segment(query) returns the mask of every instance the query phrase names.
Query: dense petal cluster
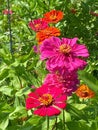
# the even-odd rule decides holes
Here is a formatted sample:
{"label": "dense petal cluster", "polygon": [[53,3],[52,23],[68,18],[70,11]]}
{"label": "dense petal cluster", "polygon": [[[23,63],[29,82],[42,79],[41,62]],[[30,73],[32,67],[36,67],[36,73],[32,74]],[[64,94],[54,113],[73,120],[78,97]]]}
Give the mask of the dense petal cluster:
{"label": "dense petal cluster", "polygon": [[37,32],[38,31],[42,30],[48,27],[48,23],[46,21],[42,21],[44,20],[40,18],[41,19],[36,19],[29,22],[29,24],[28,24],[31,29]]}
{"label": "dense petal cluster", "polygon": [[81,85],[80,85],[76,91],[76,95],[80,97],[81,98],[85,99],[94,97],[95,95],[94,91],[93,91],[90,89],[89,88],[87,85],[83,84]]}
{"label": "dense petal cluster", "polygon": [[28,94],[28,98],[26,100],[26,106],[27,110],[34,108],[37,108],[34,110],[34,114],[41,116],[51,116],[60,114],[62,109],[64,109],[66,106],[66,102],[67,98],[65,94],[63,94],[61,89],[54,86],[51,87],[53,87],[51,90],[50,85],[49,87],[47,83],[46,85],[44,85],[36,89],[35,91]]}
{"label": "dense petal cluster", "polygon": [[42,45],[40,46],[41,58],[42,60],[47,59],[47,64],[46,62],[47,68],[50,72],[54,72],[59,71],[61,73],[66,73],[66,71],[68,72],[77,71],[79,69],[83,69],[87,64],[87,62],[81,58],[87,58],[89,55],[88,51],[85,45],[81,45],[77,43],[78,38],[68,39],[70,38],[63,38],[61,39],[57,37],[51,37],[51,38],[44,40]]}
{"label": "dense petal cluster", "polygon": [[47,28],[36,33],[36,39],[37,39],[39,44],[41,44],[44,40],[49,38],[53,36],[60,36],[60,30],[58,28],[54,27],[47,27]]}
{"label": "dense petal cluster", "polygon": [[44,15],[44,18],[43,19],[49,23],[56,23],[60,21],[63,17],[63,15],[64,15],[62,11],[56,10],[51,10],[50,12],[46,12]]}
{"label": "dense petal cluster", "polygon": [[48,84],[51,88],[52,90],[52,86],[54,86],[63,90],[63,94],[64,93],[68,96],[72,94],[72,92],[76,91],[77,87],[77,86],[79,83],[79,82],[78,78],[77,73],[73,72],[75,73],[67,74],[67,73],[63,76],[62,76],[59,74],[47,74],[46,78],[45,76],[44,84]]}

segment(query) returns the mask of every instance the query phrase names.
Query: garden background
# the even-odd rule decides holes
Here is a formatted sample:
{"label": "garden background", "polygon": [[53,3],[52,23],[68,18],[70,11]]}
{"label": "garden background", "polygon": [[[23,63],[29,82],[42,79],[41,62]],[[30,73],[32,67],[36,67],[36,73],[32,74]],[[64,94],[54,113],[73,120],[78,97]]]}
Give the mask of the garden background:
{"label": "garden background", "polygon": [[[95,97],[86,100],[80,98],[74,94],[68,98],[68,104],[63,118],[62,119],[63,113],[58,116],[58,120],[55,116],[49,118],[49,130],[98,130],[98,0],[54,0],[37,0],[0,0],[0,98],[0,130],[47,130],[47,124],[46,117],[42,117],[32,114],[31,110],[27,111],[25,105],[25,101],[28,93],[32,91],[32,85],[37,87],[41,85],[47,73],[44,62],[40,60],[39,54],[36,54],[33,48],[34,45],[38,45],[35,32],[27,24],[32,20],[42,17],[44,13],[48,12],[53,9],[57,10],[61,10],[64,14],[63,19],[54,26],[57,27],[61,30],[61,37],[65,37],[70,38],[78,37],[80,43],[84,43],[87,47],[89,51],[90,55],[87,61],[88,63],[85,69],[78,72],[78,75],[81,83],[87,84],[95,93]],[[13,14],[5,13],[4,12],[5,9],[11,10]]]}

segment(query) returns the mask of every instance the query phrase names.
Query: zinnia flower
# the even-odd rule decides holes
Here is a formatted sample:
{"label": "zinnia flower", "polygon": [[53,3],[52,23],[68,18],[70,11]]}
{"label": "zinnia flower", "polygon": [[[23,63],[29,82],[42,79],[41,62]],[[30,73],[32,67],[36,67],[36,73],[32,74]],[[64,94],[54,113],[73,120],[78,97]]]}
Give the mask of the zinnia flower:
{"label": "zinnia flower", "polygon": [[42,30],[41,31],[36,33],[36,39],[37,39],[39,44],[43,43],[41,42],[48,38],[52,37],[53,36],[60,36],[60,30],[58,28],[54,27],[47,27],[46,29]]}
{"label": "zinnia flower", "polygon": [[47,22],[42,20],[43,19],[38,19],[30,21],[28,25],[32,30],[36,31],[36,32],[44,29],[48,27],[48,23]]}
{"label": "zinnia flower", "polygon": [[64,109],[66,106],[66,102],[64,102],[68,99],[67,98],[65,94],[62,94],[62,90],[54,86],[53,85],[51,90],[50,87],[48,85],[47,83],[47,85],[43,85],[43,86],[36,89],[35,91],[28,94],[28,98],[26,100],[26,106],[27,110],[34,108],[35,108],[34,113],[35,114],[41,116],[52,116],[60,114],[62,109]]}
{"label": "zinnia flower", "polygon": [[63,17],[63,12],[58,10],[51,10],[51,11],[44,14],[44,18],[43,19],[49,23],[56,23],[60,21]]}
{"label": "zinnia flower", "polygon": [[72,94],[72,92],[76,91],[77,87],[77,86],[79,83],[78,77],[76,72],[73,73],[64,75],[64,76],[59,75],[61,74],[47,74],[46,78],[45,76],[44,84],[49,84],[47,85],[51,87],[52,90],[52,86],[54,86],[63,90],[63,94],[64,93],[68,96]]}
{"label": "zinnia flower", "polygon": [[47,61],[46,65],[47,69],[51,72],[57,72],[57,71],[62,74],[68,72],[70,72],[75,71],[79,69],[83,69],[87,64],[88,63],[81,58],[87,58],[89,55],[88,51],[85,45],[83,45],[77,44],[77,42],[78,38],[68,39],[70,38],[63,38],[61,39],[57,37],[53,37],[48,39],[47,39],[42,42],[44,43],[40,46],[41,58],[42,60],[47,59]]}
{"label": "zinnia flower", "polygon": [[80,98],[84,98],[85,99],[94,97],[95,95],[94,91],[93,91],[90,89],[89,88],[87,85],[83,84],[81,85],[80,85],[78,89],[76,91],[76,95],[80,97]]}
{"label": "zinnia flower", "polygon": [[5,9],[4,11],[3,9],[3,14],[7,15],[10,14],[11,15],[13,13],[12,10]]}

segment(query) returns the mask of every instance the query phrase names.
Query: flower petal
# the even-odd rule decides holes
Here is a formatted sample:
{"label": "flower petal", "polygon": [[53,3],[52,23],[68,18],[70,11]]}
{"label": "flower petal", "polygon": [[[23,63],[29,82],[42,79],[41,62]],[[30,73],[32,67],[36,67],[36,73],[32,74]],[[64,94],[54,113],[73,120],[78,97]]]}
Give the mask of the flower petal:
{"label": "flower petal", "polygon": [[38,107],[40,104],[40,102],[36,99],[31,98],[27,98],[26,101],[26,108],[27,110]]}
{"label": "flower petal", "polygon": [[75,44],[72,49],[73,49],[73,55],[75,56],[88,57],[89,55],[89,53],[85,45],[81,45]]}
{"label": "flower petal", "polygon": [[34,110],[34,114],[36,115],[43,116],[47,116],[47,111],[46,107],[42,106],[44,107],[41,107],[36,110]]}

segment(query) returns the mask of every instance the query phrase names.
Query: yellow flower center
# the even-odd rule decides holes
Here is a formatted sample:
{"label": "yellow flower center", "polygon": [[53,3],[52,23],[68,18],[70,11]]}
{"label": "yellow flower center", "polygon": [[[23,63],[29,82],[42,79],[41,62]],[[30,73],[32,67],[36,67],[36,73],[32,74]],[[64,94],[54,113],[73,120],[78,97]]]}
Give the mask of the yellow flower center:
{"label": "yellow flower center", "polygon": [[40,25],[41,24],[35,24],[35,26],[37,29]]}
{"label": "yellow flower center", "polygon": [[43,94],[39,99],[39,100],[42,104],[47,106],[51,104],[53,100],[53,99],[51,94]]}
{"label": "yellow flower center", "polygon": [[70,46],[66,44],[62,44],[59,49],[61,50],[59,51],[65,54],[67,54],[71,51],[71,47]]}
{"label": "yellow flower center", "polygon": [[54,20],[58,18],[57,17],[56,15],[52,15],[51,14],[50,19]]}

